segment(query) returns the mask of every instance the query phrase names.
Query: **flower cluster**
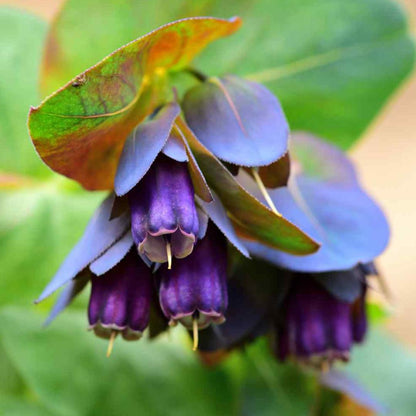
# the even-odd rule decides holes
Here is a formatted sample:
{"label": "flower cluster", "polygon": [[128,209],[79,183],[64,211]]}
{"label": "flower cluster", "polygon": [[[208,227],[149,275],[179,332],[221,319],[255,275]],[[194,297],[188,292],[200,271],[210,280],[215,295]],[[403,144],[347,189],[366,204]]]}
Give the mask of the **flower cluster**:
{"label": "flower cluster", "polygon": [[[341,151],[322,140],[303,133],[289,135],[289,127],[278,99],[262,85],[235,76],[209,77],[187,67],[179,67],[180,58],[169,64],[166,55],[171,41],[173,54],[177,53],[173,34],[188,32],[182,51],[185,62],[193,49],[186,46],[194,38],[201,43],[201,28],[206,38],[210,27],[204,20],[186,19],[161,28],[145,37],[146,42],[137,41],[116,52],[125,62],[120,70],[141,69],[128,75],[140,74],[140,87],[129,105],[107,113],[58,116],[69,120],[51,143],[45,144],[51,135],[49,117],[59,117],[50,109],[71,96],[71,112],[79,99],[85,107],[85,96],[94,103],[95,81],[103,77],[106,61],[80,75],[81,84],[73,81],[31,112],[29,124],[34,143],[44,161],[55,170],[77,180],[88,189],[109,189],[110,193],[97,210],[79,241],[40,297],[39,302],[61,287],[65,286],[50,316],[50,321],[90,282],[91,291],[88,313],[89,327],[96,335],[110,340],[109,353],[117,335],[127,340],[137,340],[148,327],[153,334],[179,322],[190,330],[202,356],[212,351],[227,351],[263,334],[271,333],[277,359],[284,361],[290,357],[319,368],[338,360],[347,361],[352,344],[363,341],[367,327],[365,300],[368,275],[376,273],[372,262],[386,247],[389,231],[383,213],[361,188],[352,165]],[[192,79],[193,87],[179,95],[167,74],[170,69],[183,71]],[[111,106],[118,94],[124,94],[119,75],[105,81]],[[126,49],[134,47],[138,49],[133,62]],[[155,58],[159,43],[163,59]],[[235,24],[235,20],[227,22],[218,20],[217,25]],[[148,62],[149,56],[159,63]]]}

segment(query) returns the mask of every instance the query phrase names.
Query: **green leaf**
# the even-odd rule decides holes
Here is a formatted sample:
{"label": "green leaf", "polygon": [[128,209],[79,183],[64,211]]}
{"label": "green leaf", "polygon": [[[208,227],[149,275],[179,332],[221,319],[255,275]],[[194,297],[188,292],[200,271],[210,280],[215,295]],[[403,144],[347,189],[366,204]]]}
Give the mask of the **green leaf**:
{"label": "green leaf", "polygon": [[63,181],[37,183],[29,188],[24,188],[17,191],[4,191],[0,193],[0,260],[1,268],[0,291],[0,305],[7,304],[29,304],[35,300],[48,280],[56,271],[61,263],[81,234],[90,216],[98,205],[102,195],[67,191],[59,189]]}
{"label": "green leaf", "polygon": [[46,176],[50,173],[40,161],[31,144],[27,129],[27,115],[30,104],[35,104],[38,100],[37,84],[38,80],[38,69],[41,58],[41,54],[46,28],[46,23],[34,16],[13,9],[1,8],[0,13],[0,101],[0,174],[5,172],[28,175]]}
{"label": "green leaf", "polygon": [[391,415],[398,416],[407,416],[413,414],[416,408],[416,397],[414,393],[416,366],[416,354],[402,346],[389,335],[383,331],[377,330],[372,330],[362,348],[358,347],[353,350],[351,361],[345,369],[354,377],[385,405],[389,408]]}
{"label": "green leaf", "polygon": [[246,348],[243,360],[240,365],[245,371],[241,386],[241,415],[260,415],[265,416],[280,415],[308,415],[316,400],[317,386],[314,377],[303,372],[291,364],[280,365],[272,355],[265,338]]}
{"label": "green leaf", "polygon": [[166,25],[122,47],[91,68],[82,73],[49,97],[38,108],[32,108],[29,117],[29,127],[32,139],[39,154],[46,164],[54,170],[79,182],[87,189],[112,189],[117,165],[125,140],[135,126],[163,102],[167,70],[177,71],[183,68],[208,44],[216,39],[232,34],[240,25],[240,20],[236,18],[228,20],[211,18],[195,18],[175,22]]}
{"label": "green leaf", "polygon": [[[52,414],[66,416],[79,416],[95,414],[111,416],[115,414],[126,415],[132,413],[163,416],[167,414],[174,416],[199,415],[231,415],[235,404],[235,396],[230,376],[222,369],[208,370],[200,365],[190,347],[186,349],[175,335],[175,343],[166,338],[153,342],[143,339],[137,342],[117,342],[110,360],[105,355],[107,344],[86,330],[86,315],[68,312],[61,317],[58,324],[42,331],[40,317],[19,309],[5,309],[0,313],[1,325],[0,332],[6,353],[30,387],[39,404],[51,410]],[[174,332],[180,337],[183,332]]]}
{"label": "green leaf", "polygon": [[43,406],[36,403],[37,402],[30,398],[3,396],[2,395],[0,403],[0,414],[10,416],[56,416],[56,414],[52,413]]}
{"label": "green leaf", "polygon": [[[181,0],[142,2],[127,2],[122,6],[115,0],[104,2],[97,0],[69,0],[55,22],[49,37],[48,48],[50,54],[58,50],[56,63],[45,71],[43,79],[57,86],[96,61],[114,48],[150,29],[181,17],[203,15],[226,17],[238,15],[243,18],[244,25],[236,35],[226,40],[213,44],[197,59],[196,64],[201,70],[211,75],[235,73],[263,83],[277,95],[289,120],[292,129],[309,131],[344,148],[351,146],[363,132],[396,88],[412,69],[415,54],[405,15],[399,6],[391,0],[316,0],[309,2],[302,0],[197,0],[190,2]],[[93,9],[97,18],[91,21],[89,11]],[[95,41],[86,43],[85,36]]]}

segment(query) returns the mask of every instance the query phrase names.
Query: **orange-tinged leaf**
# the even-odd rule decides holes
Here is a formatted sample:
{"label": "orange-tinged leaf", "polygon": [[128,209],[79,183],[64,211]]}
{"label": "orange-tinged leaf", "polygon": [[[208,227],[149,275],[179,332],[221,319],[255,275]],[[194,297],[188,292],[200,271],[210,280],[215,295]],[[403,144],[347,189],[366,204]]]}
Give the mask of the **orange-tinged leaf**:
{"label": "orange-tinged leaf", "polygon": [[117,164],[125,139],[132,129],[163,101],[165,86],[165,74],[167,70],[176,71],[183,68],[209,43],[219,38],[231,34],[242,24],[238,18],[227,20],[207,17],[184,19],[164,26],[120,48],[94,66],[85,71],[49,97],[38,107],[30,109],[29,126],[32,139],[39,154],[46,164],[55,171],[78,181],[87,189],[112,189]]}

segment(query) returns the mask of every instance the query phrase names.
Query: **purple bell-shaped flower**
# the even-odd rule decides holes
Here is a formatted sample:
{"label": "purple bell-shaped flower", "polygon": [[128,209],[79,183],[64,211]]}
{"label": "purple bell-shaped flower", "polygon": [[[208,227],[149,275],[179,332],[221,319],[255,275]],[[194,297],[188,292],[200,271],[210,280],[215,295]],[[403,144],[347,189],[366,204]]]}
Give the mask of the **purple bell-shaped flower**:
{"label": "purple bell-shaped flower", "polygon": [[[337,360],[348,361],[350,351],[354,343],[361,343],[366,335],[367,323],[365,309],[365,274],[363,273],[360,293],[356,299],[351,302],[339,299],[310,275],[300,274],[295,274],[289,291],[283,304],[276,324],[277,330],[277,337],[276,352],[279,359],[284,362],[289,356],[299,361],[317,367],[321,367],[332,363]],[[352,274],[357,273],[358,267],[351,270],[350,278],[354,278]]]}
{"label": "purple bell-shaped flower", "polygon": [[194,189],[188,171],[186,163],[179,162],[161,154],[152,165],[150,169],[139,183],[129,192],[128,196],[131,214],[131,225],[132,235],[140,253],[146,256],[149,260],[160,263],[169,262],[173,256],[180,259],[189,255],[193,250],[199,227],[199,221],[194,199]]}
{"label": "purple bell-shaped flower", "polygon": [[94,330],[96,335],[105,338],[113,338],[120,333],[125,340],[138,340],[149,323],[150,306],[152,295],[152,276],[150,270],[132,249],[121,262],[102,276],[93,276],[91,280],[92,286],[88,310],[89,328]]}
{"label": "purple bell-shaped flower", "polygon": [[208,227],[205,237],[199,241],[191,255],[176,262],[171,271],[163,264],[158,272],[160,279],[159,299],[162,311],[172,324],[179,321],[187,328],[202,329],[213,323],[222,323],[228,303],[226,275],[227,257],[227,249],[226,240],[222,233],[211,223]]}

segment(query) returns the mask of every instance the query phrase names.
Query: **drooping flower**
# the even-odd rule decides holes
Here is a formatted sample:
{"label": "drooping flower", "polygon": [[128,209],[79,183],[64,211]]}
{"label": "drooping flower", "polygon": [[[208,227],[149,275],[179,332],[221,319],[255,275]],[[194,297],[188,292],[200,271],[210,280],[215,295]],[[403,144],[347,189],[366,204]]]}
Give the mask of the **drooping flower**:
{"label": "drooping flower", "polygon": [[[340,299],[316,280],[313,275],[301,274],[295,274],[292,280],[290,289],[280,308],[275,321],[276,333],[277,338],[275,348],[279,360],[284,361],[289,358],[320,368],[325,365],[331,365],[335,360],[348,361],[351,348],[354,343],[361,343],[364,339],[367,328],[367,323],[365,309],[365,295],[366,291],[365,274],[359,266],[343,274],[342,279],[355,279],[358,272],[363,280],[355,282],[360,291],[354,299]],[[327,278],[331,278],[329,272]]]}
{"label": "drooping flower", "polygon": [[152,297],[152,275],[150,270],[139,257],[131,250],[119,264],[101,276],[91,276],[91,292],[88,310],[88,317],[90,328],[94,330],[96,335],[105,338],[109,338],[120,333],[125,340],[136,340],[141,337],[149,322],[150,305]]}
{"label": "drooping flower", "polygon": [[139,252],[145,255],[150,261],[162,263],[169,261],[169,257],[184,258],[191,253],[196,242],[199,226],[198,214],[196,209],[193,186],[188,171],[186,163],[176,161],[164,155],[160,155],[141,181],[128,193],[128,197],[131,215],[131,226],[133,239],[138,248]]}
{"label": "drooping flower", "polygon": [[200,329],[205,328],[212,323],[222,323],[228,303],[227,286],[227,253],[226,238],[213,224],[209,224],[205,237],[196,245],[194,252],[187,257],[176,262],[174,267],[170,270],[163,264],[158,272],[160,279],[159,299],[161,307],[165,315],[172,323],[179,321],[188,328],[192,328],[194,324]]}

